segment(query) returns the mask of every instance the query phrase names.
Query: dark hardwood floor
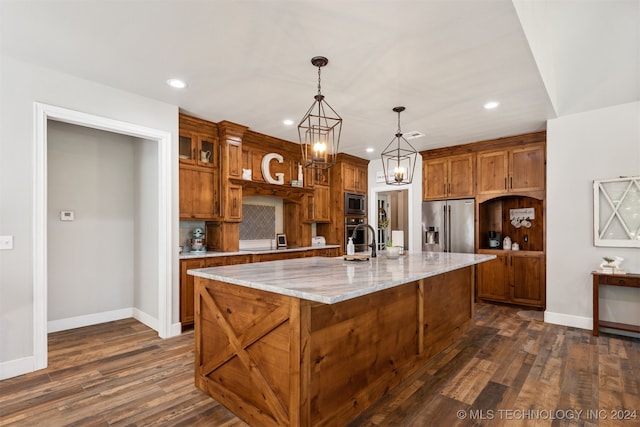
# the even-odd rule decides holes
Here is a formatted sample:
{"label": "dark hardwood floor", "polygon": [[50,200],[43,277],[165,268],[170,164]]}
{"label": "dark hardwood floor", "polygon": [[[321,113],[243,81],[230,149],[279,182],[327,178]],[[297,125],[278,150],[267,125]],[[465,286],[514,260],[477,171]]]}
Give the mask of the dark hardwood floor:
{"label": "dark hardwood floor", "polygon": [[[640,426],[640,340],[605,334],[593,338],[590,331],[545,324],[531,316],[518,315],[518,309],[478,303],[475,326],[463,338],[433,359],[353,421],[350,426],[452,426],[457,425],[626,426]],[[132,319],[49,334],[49,365],[47,369],[0,382],[0,426],[246,426],[244,422],[193,386],[193,332],[165,340],[159,339],[154,331]]]}

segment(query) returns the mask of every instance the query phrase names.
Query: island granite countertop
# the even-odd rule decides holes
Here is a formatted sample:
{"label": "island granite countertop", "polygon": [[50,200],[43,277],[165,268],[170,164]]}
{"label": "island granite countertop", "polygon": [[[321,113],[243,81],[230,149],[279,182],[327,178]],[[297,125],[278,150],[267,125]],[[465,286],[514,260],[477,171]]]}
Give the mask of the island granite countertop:
{"label": "island granite countertop", "polygon": [[390,259],[383,255],[368,260],[348,261],[340,257],[332,258],[314,257],[188,270],[189,275],[276,293],[327,304],[331,304],[347,300],[418,280],[495,259],[494,255],[431,252],[418,252],[405,254],[396,259]]}

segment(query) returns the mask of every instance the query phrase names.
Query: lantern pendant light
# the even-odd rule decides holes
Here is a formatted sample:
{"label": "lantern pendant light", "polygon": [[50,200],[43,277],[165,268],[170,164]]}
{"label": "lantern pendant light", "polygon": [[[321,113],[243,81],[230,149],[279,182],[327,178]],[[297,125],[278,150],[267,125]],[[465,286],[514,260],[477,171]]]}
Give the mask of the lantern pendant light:
{"label": "lantern pendant light", "polygon": [[311,63],[318,68],[318,91],[314,98],[314,102],[303,117],[298,126],[298,130],[302,153],[302,162],[305,168],[326,169],[335,165],[341,131],[342,119],[325,100],[321,92],[321,68],[328,64],[328,58],[317,56],[311,59]]}
{"label": "lantern pendant light", "polygon": [[400,125],[400,113],[406,109],[402,106],[392,108],[398,115],[398,128],[394,137],[381,154],[386,184],[391,185],[400,185],[409,184],[412,182],[417,156],[417,151],[403,136]]}

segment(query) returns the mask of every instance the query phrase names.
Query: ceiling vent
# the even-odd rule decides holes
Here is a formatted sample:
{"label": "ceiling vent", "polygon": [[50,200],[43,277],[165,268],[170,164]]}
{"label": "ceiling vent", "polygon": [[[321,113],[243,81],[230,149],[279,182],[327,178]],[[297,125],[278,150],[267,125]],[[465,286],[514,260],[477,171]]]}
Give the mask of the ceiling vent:
{"label": "ceiling vent", "polygon": [[418,131],[410,131],[408,132],[403,132],[403,137],[408,140],[423,137],[426,135]]}

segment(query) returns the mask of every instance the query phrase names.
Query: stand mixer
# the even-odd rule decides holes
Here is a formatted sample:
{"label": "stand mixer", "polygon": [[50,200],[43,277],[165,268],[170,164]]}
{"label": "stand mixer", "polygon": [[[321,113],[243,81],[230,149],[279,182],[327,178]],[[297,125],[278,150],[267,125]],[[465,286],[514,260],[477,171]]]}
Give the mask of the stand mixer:
{"label": "stand mixer", "polygon": [[202,253],[206,252],[205,237],[204,230],[200,227],[196,227],[192,232],[192,238],[190,239],[191,253]]}

